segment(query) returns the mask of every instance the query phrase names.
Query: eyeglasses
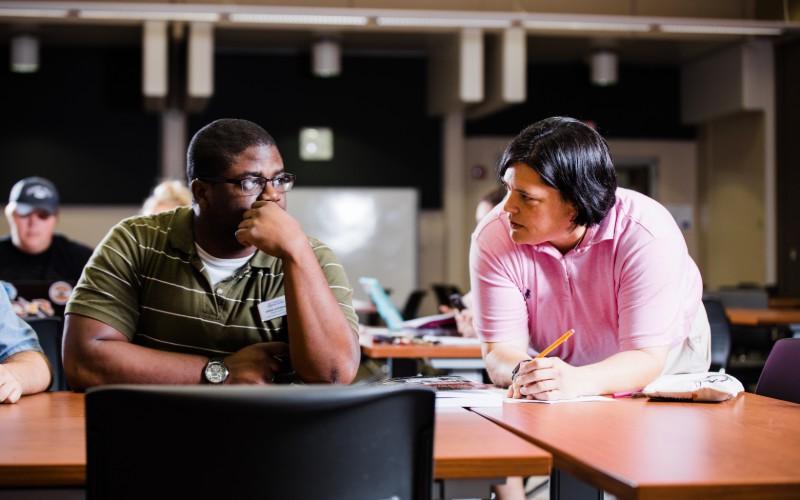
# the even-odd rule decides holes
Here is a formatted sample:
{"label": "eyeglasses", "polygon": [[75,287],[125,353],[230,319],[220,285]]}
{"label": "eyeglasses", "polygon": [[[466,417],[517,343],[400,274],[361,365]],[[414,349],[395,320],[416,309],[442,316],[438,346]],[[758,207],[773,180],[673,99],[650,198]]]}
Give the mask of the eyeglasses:
{"label": "eyeglasses", "polygon": [[241,189],[242,196],[250,196],[262,193],[268,182],[278,192],[287,192],[291,190],[296,179],[296,175],[289,173],[282,173],[273,178],[257,177],[248,177],[237,179],[214,177],[199,177],[196,179],[206,182],[218,184],[225,183],[239,185]]}

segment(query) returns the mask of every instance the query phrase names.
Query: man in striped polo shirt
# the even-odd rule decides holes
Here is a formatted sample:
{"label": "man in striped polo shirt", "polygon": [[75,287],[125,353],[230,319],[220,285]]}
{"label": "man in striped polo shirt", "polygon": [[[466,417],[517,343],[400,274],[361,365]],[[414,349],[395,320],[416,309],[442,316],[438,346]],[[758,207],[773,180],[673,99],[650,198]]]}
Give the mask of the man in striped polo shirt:
{"label": "man in striped polo shirt", "polygon": [[272,137],[258,125],[244,120],[222,119],[203,127],[191,140],[187,154],[187,176],[190,181],[194,200],[192,207],[127,219],[116,225],[96,249],[67,306],[64,343],[64,367],[70,386],[79,389],[110,383],[147,383],[170,384],[220,383],[264,384],[284,379],[320,383],[350,383],[359,364],[357,319],[351,303],[352,291],[344,271],[329,248],[305,234],[297,221],[286,212],[286,193],[293,186],[294,176],[284,171],[282,158]]}

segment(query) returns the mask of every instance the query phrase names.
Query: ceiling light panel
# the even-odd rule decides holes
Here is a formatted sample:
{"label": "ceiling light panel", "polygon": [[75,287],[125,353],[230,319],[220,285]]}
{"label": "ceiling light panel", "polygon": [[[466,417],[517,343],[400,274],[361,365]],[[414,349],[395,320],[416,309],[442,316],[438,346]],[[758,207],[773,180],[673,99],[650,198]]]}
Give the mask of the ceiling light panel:
{"label": "ceiling light panel", "polygon": [[65,9],[34,9],[12,8],[0,8],[0,17],[49,18],[58,18],[67,17],[69,11]]}
{"label": "ceiling light panel", "polygon": [[652,30],[653,25],[645,23],[622,23],[600,22],[569,21],[529,20],[522,20],[522,26],[527,29],[565,31],[593,31],[632,32],[647,32]]}
{"label": "ceiling light panel", "polygon": [[178,21],[201,22],[215,22],[220,20],[220,14],[212,12],[160,11],[120,10],[79,10],[78,17],[85,19],[108,20],[132,20],[155,21]]}
{"label": "ceiling light panel", "polygon": [[255,13],[231,13],[228,18],[231,22],[248,23],[273,24],[298,25],[323,25],[346,26],[363,26],[368,24],[369,19],[365,16],[314,15],[306,15]]}
{"label": "ceiling light panel", "polygon": [[676,24],[663,24],[659,26],[662,32],[671,33],[702,34],[735,35],[756,35],[777,36],[782,34],[782,30],[778,28],[738,26],[712,25]]}
{"label": "ceiling light panel", "polygon": [[511,26],[511,21],[504,19],[494,19],[459,17],[450,18],[440,17],[378,17],[376,20],[377,25],[389,27],[418,27],[441,28],[507,28]]}

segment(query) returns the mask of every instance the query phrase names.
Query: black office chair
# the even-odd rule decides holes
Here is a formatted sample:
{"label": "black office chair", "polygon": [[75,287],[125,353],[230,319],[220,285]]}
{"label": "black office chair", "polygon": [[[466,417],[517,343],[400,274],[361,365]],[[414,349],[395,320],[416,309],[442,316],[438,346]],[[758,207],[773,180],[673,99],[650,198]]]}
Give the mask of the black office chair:
{"label": "black office chair", "polygon": [[770,352],[757,384],[756,393],[762,395],[796,403],[800,403],[800,385],[798,381],[800,377],[800,339],[794,338],[786,338],[777,341]]}
{"label": "black office chair", "polygon": [[724,307],[720,301],[713,299],[703,299],[703,304],[707,314],[711,332],[711,362],[710,371],[717,371],[724,368],[727,372],[732,343],[731,336],[731,326]]}
{"label": "black office chair", "polygon": [[444,305],[450,307],[450,296],[455,293],[462,295],[461,291],[456,285],[450,284],[446,284],[436,283],[431,285],[432,289],[433,289],[437,299],[438,305]]}
{"label": "black office chair", "polygon": [[404,320],[409,320],[417,317],[420,305],[427,293],[427,290],[414,290],[409,294],[402,311],[402,316]]}
{"label": "black office chair", "polygon": [[298,499],[429,499],[431,495],[434,416],[434,393],[424,388],[378,386],[222,387],[200,386],[183,387],[122,385],[101,387],[86,392],[87,490],[89,499],[189,498],[196,500],[287,498]]}
{"label": "black office chair", "polygon": [[63,331],[61,318],[55,317],[41,318],[26,319],[26,321],[35,331],[39,339],[40,344],[50,364],[53,377],[48,391],[64,391],[68,390],[61,357]]}

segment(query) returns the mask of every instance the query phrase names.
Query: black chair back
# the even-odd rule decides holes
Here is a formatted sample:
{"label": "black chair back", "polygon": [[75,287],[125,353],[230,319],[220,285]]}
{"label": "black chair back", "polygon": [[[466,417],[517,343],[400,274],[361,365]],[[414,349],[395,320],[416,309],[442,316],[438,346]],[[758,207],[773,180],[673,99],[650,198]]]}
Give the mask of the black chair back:
{"label": "black chair back", "polygon": [[703,302],[709,321],[711,333],[711,362],[710,371],[717,371],[720,369],[727,369],[730,356],[732,343],[731,336],[731,326],[724,307],[720,301],[713,299],[704,298]]}
{"label": "black chair back", "polygon": [[438,305],[442,306],[442,305],[450,307],[450,296],[455,293],[463,295],[460,289],[456,285],[450,284],[435,283],[431,285],[437,299]]}
{"label": "black chair back", "polygon": [[35,331],[39,339],[40,344],[50,364],[53,377],[48,391],[64,391],[68,390],[61,357],[63,328],[61,318],[55,317],[41,318],[26,319],[26,321]]}
{"label": "black chair back", "polygon": [[418,315],[419,307],[427,292],[426,290],[413,290],[409,295],[403,308],[402,313],[403,320],[408,320],[416,318]]}
{"label": "black chair back", "polygon": [[756,393],[762,395],[793,402],[800,403],[800,338],[785,338],[777,341],[770,352],[757,384]]}
{"label": "black chair back", "polygon": [[369,386],[250,387],[106,386],[88,391],[86,398],[87,462],[87,491],[89,499],[189,498],[196,500],[287,498],[298,499],[429,499],[431,495],[434,417],[434,393],[424,388]]}

